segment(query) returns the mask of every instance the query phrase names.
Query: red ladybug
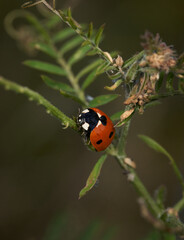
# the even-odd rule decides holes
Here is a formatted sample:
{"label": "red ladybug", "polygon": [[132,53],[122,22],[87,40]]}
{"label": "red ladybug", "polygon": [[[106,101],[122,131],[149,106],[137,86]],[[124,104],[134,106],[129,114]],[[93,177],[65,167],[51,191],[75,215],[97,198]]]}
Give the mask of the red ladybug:
{"label": "red ladybug", "polygon": [[88,108],[84,110],[83,110],[79,116],[78,117],[78,123],[81,127],[87,139],[89,139],[91,143],[97,151],[102,151],[106,149],[111,143],[113,139],[115,134],[115,130],[113,124],[111,120],[104,112],[97,108]]}

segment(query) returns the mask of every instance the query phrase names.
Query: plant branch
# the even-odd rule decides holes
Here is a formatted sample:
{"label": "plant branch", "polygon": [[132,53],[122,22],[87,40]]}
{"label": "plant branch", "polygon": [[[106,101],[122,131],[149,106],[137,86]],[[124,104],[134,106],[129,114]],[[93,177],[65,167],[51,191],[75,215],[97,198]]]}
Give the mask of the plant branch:
{"label": "plant branch", "polygon": [[47,113],[53,116],[54,116],[61,121],[62,124],[66,127],[70,127],[75,130],[77,131],[78,129],[76,124],[75,121],[68,117],[66,115],[53,105],[51,103],[38,93],[26,87],[22,86],[18,84],[8,80],[3,77],[0,76],[0,85],[4,86],[6,90],[11,90],[18,93],[26,95],[29,99],[30,100],[36,101],[38,104],[43,105],[46,109]]}

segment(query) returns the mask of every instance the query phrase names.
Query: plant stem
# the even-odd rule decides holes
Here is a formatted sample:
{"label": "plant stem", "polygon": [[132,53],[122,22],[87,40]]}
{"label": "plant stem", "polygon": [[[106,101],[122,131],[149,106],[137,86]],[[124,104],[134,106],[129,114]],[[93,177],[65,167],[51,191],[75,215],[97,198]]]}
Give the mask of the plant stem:
{"label": "plant stem", "polygon": [[80,100],[84,103],[83,104],[84,107],[88,105],[87,101],[86,101],[84,93],[81,89],[76,79],[71,70],[71,68],[64,59],[61,55],[58,58],[58,62],[65,70],[67,74],[67,76],[71,84]]}
{"label": "plant stem", "polygon": [[60,120],[65,127],[70,127],[75,130],[77,131],[78,129],[75,121],[68,117],[66,115],[53,105],[51,103],[38,93],[26,87],[22,86],[18,84],[8,80],[3,77],[0,76],[0,85],[2,85],[4,86],[6,90],[11,90],[24,95],[28,96],[29,100],[33,100],[37,102],[38,104],[43,105],[46,109],[47,113],[55,117]]}

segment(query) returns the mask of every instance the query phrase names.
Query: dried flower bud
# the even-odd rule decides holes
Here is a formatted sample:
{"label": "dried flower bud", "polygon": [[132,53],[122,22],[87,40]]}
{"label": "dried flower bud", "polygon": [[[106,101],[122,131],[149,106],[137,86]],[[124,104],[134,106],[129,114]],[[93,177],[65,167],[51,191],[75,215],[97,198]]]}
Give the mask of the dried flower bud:
{"label": "dried flower bud", "polygon": [[132,109],[125,111],[120,117],[121,121],[122,121],[129,117],[135,110],[133,107]]}
{"label": "dried flower bud", "polygon": [[104,54],[108,59],[112,64],[113,62],[113,60],[110,54],[111,53],[105,52],[103,52]]}
{"label": "dried flower bud", "polygon": [[124,62],[121,56],[117,55],[119,56],[115,59],[115,65],[118,67],[122,67],[122,66]]}
{"label": "dried flower bud", "polygon": [[134,161],[133,161],[129,158],[125,158],[124,160],[125,164],[126,164],[131,167],[135,169],[136,167],[136,165]]}

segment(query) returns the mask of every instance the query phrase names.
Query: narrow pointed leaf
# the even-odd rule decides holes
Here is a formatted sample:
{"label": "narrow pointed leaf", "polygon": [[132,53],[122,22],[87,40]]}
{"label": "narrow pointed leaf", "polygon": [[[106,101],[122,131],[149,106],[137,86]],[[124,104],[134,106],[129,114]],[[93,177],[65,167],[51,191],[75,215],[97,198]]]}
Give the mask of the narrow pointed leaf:
{"label": "narrow pointed leaf", "polygon": [[182,93],[184,93],[184,78],[180,79],[178,81],[178,90]]}
{"label": "narrow pointed leaf", "polygon": [[80,36],[76,36],[76,37],[68,41],[64,44],[63,45],[60,50],[60,53],[63,54],[67,52],[80,45],[83,41],[83,40]]}
{"label": "narrow pointed leaf", "polygon": [[58,31],[53,37],[53,41],[56,43],[57,43],[66,39],[70,37],[71,36],[75,35],[76,34],[74,30],[70,28],[64,28],[66,29],[62,29],[59,33]]}
{"label": "narrow pointed leaf", "polygon": [[67,10],[67,15],[70,19],[72,16],[71,10],[70,6]]}
{"label": "narrow pointed leaf", "polygon": [[61,90],[68,92],[74,92],[74,89],[67,84],[53,80],[49,77],[44,75],[41,76],[43,80],[46,84],[48,86],[56,90],[62,91]]}
{"label": "narrow pointed leaf", "polygon": [[82,85],[82,90],[84,90],[91,84],[93,84],[91,83],[95,80],[96,76],[96,70],[95,70],[91,72],[84,81]]}
{"label": "narrow pointed leaf", "polygon": [[84,68],[77,74],[77,78],[78,80],[86,74],[88,73],[95,68],[101,64],[103,60],[101,59],[97,59],[99,60],[96,60],[90,64],[89,64]]}
{"label": "narrow pointed leaf", "polygon": [[95,165],[90,174],[87,180],[86,185],[80,192],[79,195],[79,199],[85,195],[95,184],[100,174],[101,170],[102,167],[107,157],[107,155],[105,154],[103,155],[102,155]]}
{"label": "narrow pointed leaf", "polygon": [[46,41],[49,41],[50,40],[49,35],[47,31],[41,23],[35,16],[31,14],[27,14],[26,17],[26,18],[31,25],[33,25],[33,26],[42,36]]}
{"label": "narrow pointed leaf", "polygon": [[169,156],[171,155],[161,146],[161,145],[151,138],[147,136],[143,135],[138,135],[139,138],[151,148],[155,150],[155,151],[163,154],[168,157]]}
{"label": "narrow pointed leaf", "polygon": [[57,54],[56,52],[50,45],[43,43],[39,42],[41,43],[35,43],[34,46],[36,49],[50,56],[50,57],[57,58]]}
{"label": "narrow pointed leaf", "polygon": [[172,92],[174,90],[173,85],[174,77],[174,73],[170,72],[167,77],[166,82],[166,87],[169,92]]}
{"label": "narrow pointed leaf", "polygon": [[160,208],[163,210],[165,209],[164,206],[165,199],[166,195],[166,190],[165,185],[164,187],[163,185],[159,187],[155,192],[155,200],[157,204],[159,207]]}
{"label": "narrow pointed leaf", "polygon": [[98,46],[100,42],[102,35],[105,25],[104,23],[99,29],[96,35],[95,40],[95,44]]}
{"label": "narrow pointed leaf", "polygon": [[92,21],[89,25],[88,32],[88,38],[91,38],[93,31],[93,24]]}
{"label": "narrow pointed leaf", "polygon": [[125,77],[126,81],[126,83],[128,83],[133,82],[136,76],[139,65],[139,62],[134,62],[129,68],[127,72]]}
{"label": "narrow pointed leaf", "polygon": [[113,85],[109,87],[110,86],[107,86],[104,88],[110,91],[112,91],[117,90],[115,89],[121,85],[123,81],[120,79],[116,81]]}
{"label": "narrow pointed leaf", "polygon": [[61,23],[61,19],[56,15],[51,15],[53,16],[49,18],[46,23],[46,27],[49,29],[51,29],[57,26],[57,24]]}
{"label": "narrow pointed leaf", "polygon": [[72,99],[73,101],[77,102],[82,105],[84,105],[84,102],[78,97],[77,97],[75,93],[63,91],[64,90],[60,90],[60,93],[65,97]]}
{"label": "narrow pointed leaf", "polygon": [[125,110],[120,110],[122,111],[117,112],[110,117],[112,121],[114,121],[119,120],[121,115],[122,115]]}
{"label": "narrow pointed leaf", "polygon": [[155,89],[157,93],[158,92],[162,86],[164,78],[164,72],[161,72],[158,80],[156,83]]}
{"label": "narrow pointed leaf", "polygon": [[91,48],[90,46],[84,46],[82,47],[81,47],[72,55],[68,61],[68,64],[71,65],[77,62],[85,57],[87,53]]}
{"label": "narrow pointed leaf", "polygon": [[43,71],[50,73],[52,73],[58,75],[65,76],[66,74],[65,70],[60,67],[56,65],[40,61],[34,60],[26,60],[28,61],[24,61],[24,64],[30,67],[38,70]]}
{"label": "narrow pointed leaf", "polygon": [[121,95],[115,94],[111,94],[109,95],[101,95],[96,97],[89,103],[89,107],[95,107],[103,105],[108,103],[114,100]]}

